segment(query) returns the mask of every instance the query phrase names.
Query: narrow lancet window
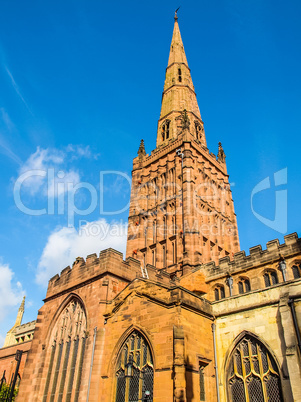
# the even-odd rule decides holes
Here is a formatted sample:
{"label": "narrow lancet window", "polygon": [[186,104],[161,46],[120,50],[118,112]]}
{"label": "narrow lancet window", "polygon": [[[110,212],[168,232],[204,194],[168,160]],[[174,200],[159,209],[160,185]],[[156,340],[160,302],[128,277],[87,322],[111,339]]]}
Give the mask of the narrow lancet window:
{"label": "narrow lancet window", "polygon": [[169,139],[169,129],[170,123],[168,120],[166,123],[166,139]]}
{"label": "narrow lancet window", "polygon": [[181,68],[178,68],[178,82],[182,82],[182,77]]}
{"label": "narrow lancet window", "polygon": [[204,365],[201,365],[200,363],[199,372],[199,376],[200,394],[200,401],[206,401],[205,394],[205,386],[204,369],[205,369]]}

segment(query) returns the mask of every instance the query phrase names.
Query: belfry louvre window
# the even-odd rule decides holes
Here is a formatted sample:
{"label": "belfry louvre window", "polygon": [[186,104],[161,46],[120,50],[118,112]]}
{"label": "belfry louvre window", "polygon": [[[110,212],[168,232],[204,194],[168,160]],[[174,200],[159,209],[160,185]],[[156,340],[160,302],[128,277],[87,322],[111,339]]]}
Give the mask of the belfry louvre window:
{"label": "belfry louvre window", "polygon": [[43,397],[43,402],[78,401],[81,381],[83,360],[84,359],[86,336],[86,315],[80,302],[76,299],[72,299],[64,309],[57,320],[52,332],[48,354],[49,363]]}
{"label": "belfry louvre window", "polygon": [[134,331],[127,339],[122,346],[117,362],[116,379],[116,402],[133,402],[144,401],[147,394],[149,399],[145,399],[149,402],[153,402],[153,380],[154,376],[153,361],[149,346],[146,340],[138,331]]}
{"label": "belfry louvre window", "polygon": [[168,139],[169,139],[170,133],[170,120],[166,119],[162,125],[162,141],[164,141]]}
{"label": "belfry louvre window", "polygon": [[196,139],[198,139],[198,141],[201,137],[201,126],[199,122],[197,121],[195,121],[195,127]]}
{"label": "belfry louvre window", "polygon": [[182,82],[182,73],[180,68],[178,68],[178,81],[181,82]]}
{"label": "belfry louvre window", "polygon": [[276,363],[271,355],[260,341],[248,335],[239,342],[233,351],[230,358],[230,362],[228,366],[228,384],[229,400],[232,402],[283,402],[281,387],[279,372]]}

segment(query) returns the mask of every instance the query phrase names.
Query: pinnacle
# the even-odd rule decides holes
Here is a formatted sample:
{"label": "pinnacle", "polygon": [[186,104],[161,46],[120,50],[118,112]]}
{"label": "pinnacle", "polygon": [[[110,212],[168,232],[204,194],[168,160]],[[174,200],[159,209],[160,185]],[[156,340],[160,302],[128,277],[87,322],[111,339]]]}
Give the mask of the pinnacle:
{"label": "pinnacle", "polygon": [[140,143],[140,145],[138,151],[138,156],[141,158],[145,156],[146,155],[144,143],[144,142],[143,138]]}

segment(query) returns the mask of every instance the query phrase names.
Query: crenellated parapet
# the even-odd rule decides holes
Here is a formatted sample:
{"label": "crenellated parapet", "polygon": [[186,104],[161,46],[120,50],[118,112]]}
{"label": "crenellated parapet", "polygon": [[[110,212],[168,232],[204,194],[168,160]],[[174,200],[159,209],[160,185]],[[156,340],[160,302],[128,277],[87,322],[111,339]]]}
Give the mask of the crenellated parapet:
{"label": "crenellated parapet", "polygon": [[111,248],[108,249],[101,251],[98,257],[95,253],[88,255],[85,259],[81,257],[77,257],[72,266],[72,268],[69,266],[63,269],[60,274],[57,274],[50,279],[48,285],[46,300],[62,292],[68,292],[80,287],[84,287],[87,283],[98,280],[109,275],[126,284],[137,278],[146,276],[158,281],[156,269],[150,265],[148,265],[146,270],[141,270],[141,262],[129,256],[126,260],[123,260],[123,255],[122,253]]}
{"label": "crenellated parapet", "polygon": [[[284,243],[280,244],[278,239],[273,240],[268,242],[264,250],[260,244],[249,249],[249,256],[243,251],[235,253],[232,260],[227,256],[219,259],[219,264],[217,265],[212,261],[201,266],[196,271],[200,270],[204,272],[209,289],[208,294],[210,299],[214,298],[213,293],[216,289],[217,294],[223,288],[225,289],[219,294],[219,298],[221,298],[240,293],[245,293],[249,291],[261,289],[270,286],[297,279],[294,275],[293,268],[297,263],[298,267],[301,262],[301,241],[296,232],[288,235],[284,236]],[[232,283],[231,291],[230,293],[229,278]],[[279,263],[284,261],[284,267]]]}
{"label": "crenellated parapet", "polygon": [[249,255],[246,255],[245,251],[240,251],[234,254],[233,260],[228,256],[219,259],[219,264],[217,265],[212,261],[202,266],[202,267],[206,272],[206,277],[207,281],[210,280],[218,275],[233,273],[244,271],[257,267],[262,266],[288,258],[292,258],[293,256],[301,253],[301,238],[298,238],[297,232],[284,236],[284,243],[281,245],[278,239],[269,241],[266,245],[266,249],[263,250],[261,245],[257,245],[249,249]]}

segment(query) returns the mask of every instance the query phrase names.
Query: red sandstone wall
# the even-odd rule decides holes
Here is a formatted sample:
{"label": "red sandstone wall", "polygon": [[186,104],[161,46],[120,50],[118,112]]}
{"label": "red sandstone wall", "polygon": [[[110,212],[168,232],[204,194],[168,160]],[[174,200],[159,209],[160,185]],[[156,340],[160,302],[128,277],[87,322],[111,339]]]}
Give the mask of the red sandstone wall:
{"label": "red sandstone wall", "polygon": [[5,375],[7,383],[9,383],[13,374],[15,371],[17,363],[15,359],[16,351],[21,349],[23,352],[21,362],[19,369],[19,373],[22,380],[23,376],[23,373],[28,353],[31,347],[32,341],[22,343],[0,349],[0,379],[2,376],[5,369],[6,371]]}

